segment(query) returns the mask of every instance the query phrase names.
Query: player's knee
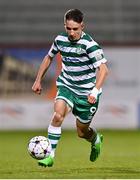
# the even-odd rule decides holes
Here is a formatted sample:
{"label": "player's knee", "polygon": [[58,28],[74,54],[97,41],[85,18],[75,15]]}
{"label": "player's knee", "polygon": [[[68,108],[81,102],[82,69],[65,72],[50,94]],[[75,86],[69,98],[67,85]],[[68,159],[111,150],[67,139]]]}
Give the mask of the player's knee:
{"label": "player's knee", "polygon": [[60,125],[63,121],[64,117],[61,113],[57,112],[55,112],[54,116],[53,121],[55,124],[59,124],[60,122]]}

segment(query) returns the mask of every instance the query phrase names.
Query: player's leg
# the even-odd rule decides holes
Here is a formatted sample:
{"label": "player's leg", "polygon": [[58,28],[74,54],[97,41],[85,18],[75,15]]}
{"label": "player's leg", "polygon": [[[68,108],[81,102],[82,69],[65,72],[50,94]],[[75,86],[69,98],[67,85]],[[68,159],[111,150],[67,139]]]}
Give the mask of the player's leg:
{"label": "player's leg", "polygon": [[79,137],[82,138],[83,138],[90,142],[94,140],[92,139],[96,139],[97,133],[96,129],[94,129],[88,126],[90,126],[90,123],[81,123],[77,118],[76,122],[77,132]]}
{"label": "player's leg", "polygon": [[101,149],[102,142],[103,140],[103,136],[98,133],[97,132],[95,128],[93,128],[89,127],[90,123],[85,124],[80,122],[77,118],[76,123],[78,136],[81,138],[83,138],[90,142],[91,142],[91,148],[90,157],[90,161],[95,161],[98,157],[100,153]]}
{"label": "player's leg", "polygon": [[48,137],[51,142],[52,146],[52,151],[51,156],[54,157],[55,155],[55,151],[59,140],[61,136],[61,126],[65,117],[69,111],[70,109],[70,108],[66,102],[62,99],[57,99],[54,105],[54,112],[53,117],[51,121],[51,123],[48,128]]}
{"label": "player's leg", "polygon": [[41,160],[38,161],[39,165],[46,166],[44,167],[49,166],[49,167],[53,165],[53,164],[55,153],[56,148],[58,143],[61,136],[61,126],[64,119],[69,110],[69,107],[65,101],[61,99],[57,99],[55,102],[54,107],[54,112],[53,117],[50,124],[48,128],[48,137],[50,141],[52,146],[52,150],[50,156],[48,158]]}
{"label": "player's leg", "polygon": [[102,136],[101,136],[97,133],[96,129],[90,127],[90,124],[93,118],[97,111],[99,102],[99,95],[96,103],[92,104],[91,104],[86,100],[88,99],[83,97],[79,98],[75,98],[76,100],[76,104],[73,109],[73,113],[75,116],[77,120],[76,121],[77,130],[78,136],[85,139],[90,142],[91,142],[91,148],[90,159],[91,161],[95,161],[97,158],[99,156],[102,142]]}

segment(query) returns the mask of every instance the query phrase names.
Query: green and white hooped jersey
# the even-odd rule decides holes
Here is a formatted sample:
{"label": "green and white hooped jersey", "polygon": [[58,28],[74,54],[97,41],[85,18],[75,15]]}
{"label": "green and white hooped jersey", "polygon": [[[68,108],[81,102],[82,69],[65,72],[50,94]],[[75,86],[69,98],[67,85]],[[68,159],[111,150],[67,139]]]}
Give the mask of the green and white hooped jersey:
{"label": "green and white hooped jersey", "polygon": [[103,51],[99,45],[91,38],[91,36],[83,32],[82,31],[82,35],[79,40],[75,42],[71,42],[68,38],[68,37],[67,33],[62,33],[56,37],[54,42],[51,47],[48,53],[49,57],[53,57],[59,52],[60,52],[62,59],[62,68],[61,73],[58,78],[57,81],[57,86],[64,86],[68,88],[74,92],[78,95],[83,95],[87,96],[93,88],[95,86],[96,80],[96,68],[100,66],[101,63],[105,63],[107,61],[104,57]]}

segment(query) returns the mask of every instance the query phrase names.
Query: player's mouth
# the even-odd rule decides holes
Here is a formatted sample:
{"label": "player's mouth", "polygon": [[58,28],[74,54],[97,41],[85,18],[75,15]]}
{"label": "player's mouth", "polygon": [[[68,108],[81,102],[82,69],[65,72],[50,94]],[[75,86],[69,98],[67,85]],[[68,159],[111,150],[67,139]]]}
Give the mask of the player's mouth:
{"label": "player's mouth", "polygon": [[77,39],[73,36],[69,36],[69,40],[72,41]]}
{"label": "player's mouth", "polygon": [[77,38],[73,36],[69,36],[68,39],[72,42],[76,42],[80,39],[77,39]]}

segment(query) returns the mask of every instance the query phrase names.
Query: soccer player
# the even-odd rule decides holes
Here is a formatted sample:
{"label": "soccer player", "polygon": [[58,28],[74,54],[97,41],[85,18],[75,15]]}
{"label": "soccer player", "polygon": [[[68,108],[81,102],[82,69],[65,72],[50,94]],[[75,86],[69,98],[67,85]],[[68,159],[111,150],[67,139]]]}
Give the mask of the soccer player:
{"label": "soccer player", "polygon": [[54,113],[48,128],[48,138],[50,139],[52,146],[52,151],[49,157],[45,159],[37,161],[40,166],[52,166],[54,162],[55,152],[58,142],[61,136],[61,126],[65,117],[71,110],[76,119],[76,125],[78,136],[85,139],[91,143],[90,161],[95,161],[99,156],[103,139],[103,136],[97,132],[95,128],[90,127],[91,122],[98,108],[99,98],[102,92],[102,87],[104,83],[106,77],[108,73],[108,69],[106,63],[107,61],[104,56],[103,51],[99,45],[92,38],[92,37],[83,31],[84,27],[84,23],[83,21],[84,15],[80,10],[76,9],[70,9],[65,13],[64,18],[64,23],[65,31],[57,36],[54,41],[48,53],[44,58],[42,62],[38,71],[36,79],[32,87],[32,89],[35,93],[40,94],[42,89],[41,84],[42,79],[44,75],[48,69],[52,61],[54,56],[59,52],[61,54],[62,62],[62,68],[61,73],[58,78],[56,84],[58,89],[54,104]]}

